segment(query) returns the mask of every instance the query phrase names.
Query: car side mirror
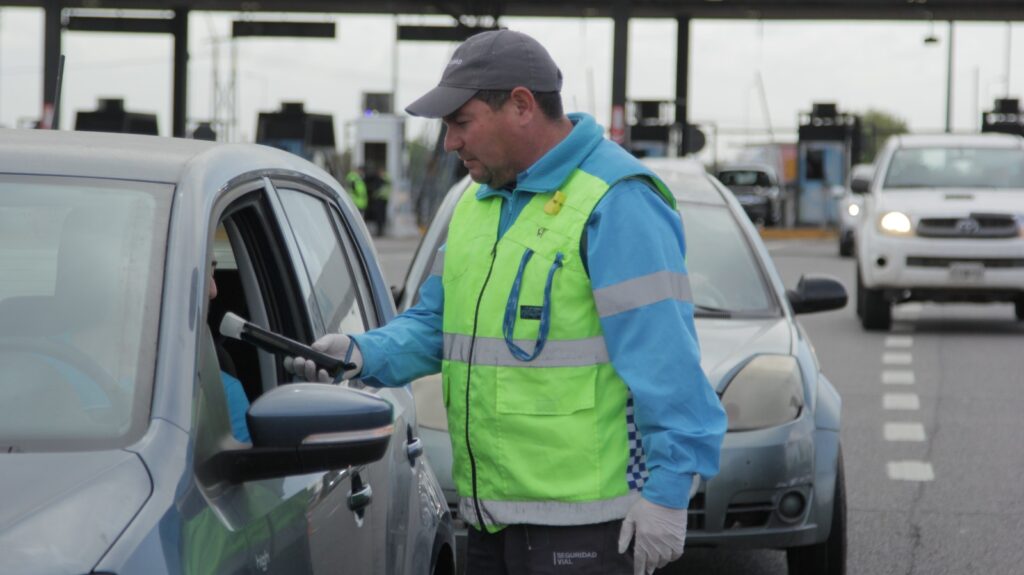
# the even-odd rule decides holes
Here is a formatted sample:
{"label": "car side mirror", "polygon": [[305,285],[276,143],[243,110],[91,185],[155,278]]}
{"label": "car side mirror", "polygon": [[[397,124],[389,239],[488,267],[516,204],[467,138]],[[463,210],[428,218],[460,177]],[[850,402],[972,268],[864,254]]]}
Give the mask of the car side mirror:
{"label": "car side mirror", "polygon": [[856,177],[851,178],[850,187],[852,193],[857,194],[868,194],[870,191],[870,185],[871,181],[870,178]]}
{"label": "car side mirror", "polygon": [[336,385],[313,383],[296,383],[282,385],[260,396],[249,408],[247,420],[253,447],[220,451],[208,463],[214,476],[233,483],[311,473],[362,465],[379,460],[386,452],[393,432],[394,418],[393,407],[388,401],[369,393]]}
{"label": "car side mirror", "polygon": [[800,280],[795,290],[787,290],[787,297],[795,314],[812,313],[843,308],[847,304],[848,296],[845,287],[835,278],[823,275],[803,275]]}

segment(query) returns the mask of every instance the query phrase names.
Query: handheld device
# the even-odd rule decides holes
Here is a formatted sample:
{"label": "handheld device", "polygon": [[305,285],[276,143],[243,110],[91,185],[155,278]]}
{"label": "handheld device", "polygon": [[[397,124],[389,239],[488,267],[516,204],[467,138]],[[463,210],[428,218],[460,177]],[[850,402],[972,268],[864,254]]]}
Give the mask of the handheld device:
{"label": "handheld device", "polygon": [[222,320],[219,329],[220,333],[224,336],[246,342],[272,353],[282,355],[303,357],[316,363],[319,368],[323,369],[332,377],[336,377],[338,373],[356,368],[356,366],[314,349],[308,345],[278,334],[254,324],[231,312],[227,312]]}

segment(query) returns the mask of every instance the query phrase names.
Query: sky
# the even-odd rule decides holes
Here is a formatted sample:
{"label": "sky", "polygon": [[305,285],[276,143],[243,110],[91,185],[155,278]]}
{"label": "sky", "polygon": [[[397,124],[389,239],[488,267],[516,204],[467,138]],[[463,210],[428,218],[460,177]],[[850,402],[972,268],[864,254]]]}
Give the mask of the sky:
{"label": "sky", "polygon": [[[691,22],[689,111],[691,122],[718,130],[720,143],[701,152],[725,160],[744,144],[771,138],[795,142],[799,113],[809,111],[813,102],[835,102],[841,111],[858,113],[874,108],[904,119],[912,131],[942,131],[945,122],[948,31],[946,22],[695,20]],[[346,123],[360,114],[362,92],[394,92],[400,109],[434,86],[455,45],[435,42],[402,42],[395,48],[396,24],[450,24],[450,18],[399,16],[196,13],[190,15],[189,124],[213,117],[215,67],[219,84],[228,85],[231,67],[230,21],[239,18],[336,22],[335,39],[276,39],[246,38],[235,40],[237,141],[252,141],[258,112],[277,110],[282,101],[304,101],[308,111],[334,114],[339,147],[345,148]],[[157,114],[161,135],[171,134],[172,39],[157,35],[64,32],[63,47],[65,58],[61,127],[71,127],[75,111],[95,109],[98,97],[123,97],[128,110]],[[1024,39],[1020,24],[963,22],[954,25],[953,131],[977,131],[980,112],[991,108],[994,98],[1024,93]],[[564,73],[563,97],[567,110],[591,113],[607,127],[611,104],[612,21],[604,19],[504,18],[501,25],[533,35],[546,46]],[[40,9],[0,8],[0,124],[11,128],[38,117],[42,99],[43,17]],[[673,99],[675,83],[675,20],[634,19],[629,30],[627,97],[631,99]],[[437,129],[437,122],[409,118],[406,135],[412,139]],[[936,44],[923,42],[930,33],[940,39]]]}

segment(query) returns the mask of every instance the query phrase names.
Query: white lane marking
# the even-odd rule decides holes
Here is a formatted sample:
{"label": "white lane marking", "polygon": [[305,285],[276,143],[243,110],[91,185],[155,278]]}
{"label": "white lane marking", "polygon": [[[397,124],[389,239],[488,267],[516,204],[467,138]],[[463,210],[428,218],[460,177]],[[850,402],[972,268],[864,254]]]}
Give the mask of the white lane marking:
{"label": "white lane marking", "polygon": [[922,442],[926,440],[926,436],[924,427],[921,423],[913,422],[889,422],[884,424],[884,437],[886,441],[891,441]]}
{"label": "white lane marking", "polygon": [[881,379],[883,384],[896,385],[910,385],[915,383],[915,378],[913,370],[885,370],[882,372]]}
{"label": "white lane marking", "polygon": [[892,461],[887,463],[887,473],[889,478],[893,480],[916,481],[933,481],[935,477],[933,468],[929,462],[910,460]]}
{"label": "white lane marking", "polygon": [[887,410],[907,410],[911,411],[920,409],[920,401],[918,395],[913,393],[885,393],[883,396],[883,408]]}
{"label": "white lane marking", "polygon": [[896,352],[884,352],[882,358],[883,364],[890,365],[908,365],[912,363],[912,353]]}
{"label": "white lane marking", "polygon": [[892,348],[908,348],[913,346],[913,337],[909,336],[887,336],[885,340],[885,347]]}
{"label": "white lane marking", "polygon": [[903,304],[896,308],[903,311],[906,315],[911,316],[919,316],[923,308],[923,304],[916,302],[912,302],[910,303]]}

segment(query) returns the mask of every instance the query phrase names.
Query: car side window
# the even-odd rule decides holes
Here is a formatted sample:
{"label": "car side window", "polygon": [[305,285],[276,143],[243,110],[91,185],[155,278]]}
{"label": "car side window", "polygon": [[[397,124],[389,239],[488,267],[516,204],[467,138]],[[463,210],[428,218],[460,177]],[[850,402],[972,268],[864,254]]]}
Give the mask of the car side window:
{"label": "car side window", "polygon": [[326,202],[313,195],[291,189],[278,187],[279,196],[307,273],[311,290],[309,306],[320,318],[325,332],[330,333],[338,332],[352,334],[365,332],[368,327],[367,312],[364,308],[353,266],[341,241]]}

